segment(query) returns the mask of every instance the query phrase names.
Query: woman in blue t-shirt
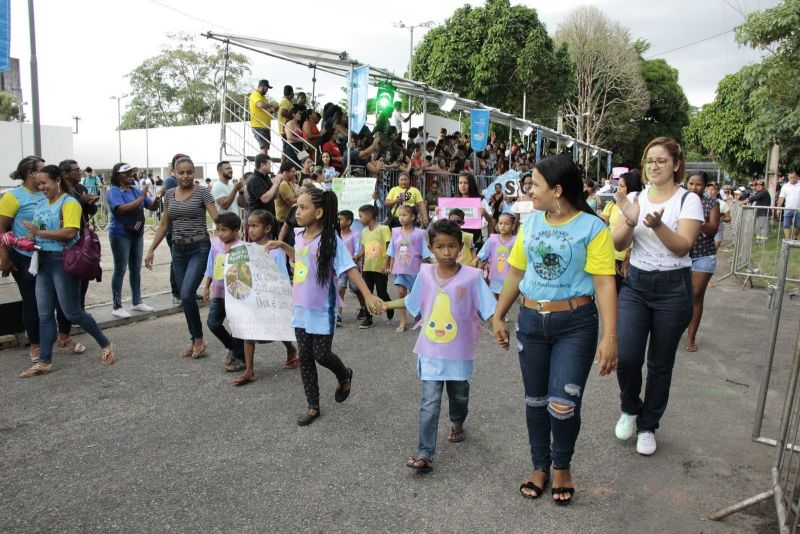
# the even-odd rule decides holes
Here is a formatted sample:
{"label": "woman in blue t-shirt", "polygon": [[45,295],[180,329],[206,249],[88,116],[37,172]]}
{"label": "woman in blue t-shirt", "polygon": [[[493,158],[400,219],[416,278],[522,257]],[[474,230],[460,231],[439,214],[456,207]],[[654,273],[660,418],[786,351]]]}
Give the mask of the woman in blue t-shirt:
{"label": "woman in blue t-shirt", "polygon": [[39,190],[45,195],[37,204],[32,220],[24,223],[28,231],[28,238],[34,240],[38,248],[38,266],[36,277],[36,299],[39,312],[40,352],[38,361],[30,368],[22,373],[20,377],[31,377],[52,371],[52,349],[56,339],[55,307],[59,304],[68,320],[82,327],[101,346],[101,364],[108,365],[116,360],[116,347],[106,337],[91,315],[82,309],[80,303],[80,278],[64,271],[62,256],[64,250],[78,243],[82,212],[80,204],[72,195],[73,191],[71,184],[61,176],[59,168],[53,164],[42,168],[37,175]]}
{"label": "woman in blue t-shirt", "polygon": [[[615,262],[612,239],[604,223],[586,203],[579,169],[568,156],[549,156],[537,163],[533,171],[532,195],[535,211],[527,220],[517,238],[508,261],[509,267],[493,320],[493,327],[498,343],[506,350],[509,346],[508,332],[504,323],[506,314],[519,295],[522,299],[516,333],[517,345],[525,392],[526,418],[534,472],[518,489],[524,497],[533,499],[541,496],[550,479],[550,468],[553,467],[552,500],[557,504],[569,504],[574,493],[570,464],[580,427],[580,415],[585,385],[593,363],[598,363],[599,376],[606,376],[617,367]],[[602,318],[603,332],[598,344],[598,307]]]}
{"label": "woman in blue t-shirt", "polygon": [[142,301],[140,287],[143,252],[143,236],[145,223],[144,208],[155,212],[161,205],[161,194],[154,199],[149,195],[149,186],[144,186],[141,190],[133,185],[135,175],[138,169],[125,163],[116,163],[111,172],[111,186],[108,191],[107,201],[111,214],[109,229],[109,236],[114,264],[114,270],[112,278],[113,315],[122,318],[130,317],[130,313],[122,307],[122,287],[126,269],[129,273],[132,302],[131,310],[142,312],[150,312],[154,309]]}

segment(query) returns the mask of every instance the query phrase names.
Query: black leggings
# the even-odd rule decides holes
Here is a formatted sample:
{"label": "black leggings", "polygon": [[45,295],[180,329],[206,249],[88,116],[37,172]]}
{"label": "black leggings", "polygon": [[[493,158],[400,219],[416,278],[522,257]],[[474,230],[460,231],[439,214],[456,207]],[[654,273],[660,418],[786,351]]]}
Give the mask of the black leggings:
{"label": "black leggings", "polygon": [[305,329],[295,328],[300,362],[300,371],[308,406],[319,407],[319,391],[317,370],[315,360],[324,367],[332,371],[340,382],[347,380],[349,376],[348,371],[339,357],[331,351],[333,334],[323,335],[306,333]]}
{"label": "black leggings", "polygon": [[[371,271],[364,271],[362,275],[369,291],[381,299],[387,302],[391,300],[387,290],[388,279],[388,275],[382,273]],[[386,310],[386,314],[389,319],[392,319],[394,315],[394,309]]]}

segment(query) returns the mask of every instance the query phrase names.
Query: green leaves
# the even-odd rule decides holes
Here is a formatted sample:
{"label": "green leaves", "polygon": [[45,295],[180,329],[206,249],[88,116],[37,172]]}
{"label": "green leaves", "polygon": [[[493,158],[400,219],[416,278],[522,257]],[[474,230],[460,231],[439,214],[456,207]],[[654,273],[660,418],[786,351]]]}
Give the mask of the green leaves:
{"label": "green leaves", "polygon": [[19,119],[19,106],[17,101],[10,93],[0,92],[0,121],[10,121]]}
{"label": "green leaves", "polygon": [[229,52],[228,74],[224,75],[224,49],[218,45],[208,48],[198,48],[194,37],[184,34],[168,35],[170,41],[158,55],[147,59],[128,75],[131,85],[133,98],[122,119],[122,129],[144,128],[146,119],[149,126],[172,126],[205,124],[218,121],[220,117],[219,93],[223,83],[223,75],[227,80],[229,91],[243,93],[245,89],[241,84],[242,77],[249,72],[249,60],[242,54]]}

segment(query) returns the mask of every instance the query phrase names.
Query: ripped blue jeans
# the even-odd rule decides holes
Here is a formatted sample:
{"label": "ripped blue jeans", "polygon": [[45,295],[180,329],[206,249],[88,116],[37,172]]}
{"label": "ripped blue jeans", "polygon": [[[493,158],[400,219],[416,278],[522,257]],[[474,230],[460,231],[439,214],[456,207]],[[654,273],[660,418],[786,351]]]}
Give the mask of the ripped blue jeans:
{"label": "ripped blue jeans", "polygon": [[526,416],[533,468],[548,471],[552,465],[557,468],[569,468],[575,445],[580,429],[580,408],[585,385],[593,363],[598,339],[598,316],[596,306],[592,303],[580,307],[572,311],[543,314],[525,307],[521,307],[517,326],[516,337],[525,394]]}

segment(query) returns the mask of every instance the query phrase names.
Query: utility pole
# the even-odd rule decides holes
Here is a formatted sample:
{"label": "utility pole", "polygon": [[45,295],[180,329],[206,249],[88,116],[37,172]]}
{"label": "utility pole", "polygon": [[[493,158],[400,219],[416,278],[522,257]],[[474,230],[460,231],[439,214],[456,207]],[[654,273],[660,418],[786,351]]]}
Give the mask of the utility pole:
{"label": "utility pole", "polygon": [[75,122],[75,129],[73,133],[76,134],[80,133],[79,132],[79,121],[82,119],[77,115],[72,117]]}
{"label": "utility pole", "polygon": [[[409,79],[413,80],[413,38],[414,28],[429,28],[435,25],[434,21],[429,20],[418,24],[406,24],[401,21],[394,23],[394,27],[401,28],[408,28],[410,32],[409,58],[408,67],[408,75]],[[412,99],[408,94],[408,113],[411,113],[412,105],[411,107]]]}
{"label": "utility pole", "polygon": [[34,9],[33,0],[28,0],[29,20],[30,48],[31,57],[30,61],[31,77],[31,94],[32,116],[33,131],[34,155],[41,157],[42,153],[41,146],[41,129],[39,109],[38,70],[38,64],[36,52]]}

